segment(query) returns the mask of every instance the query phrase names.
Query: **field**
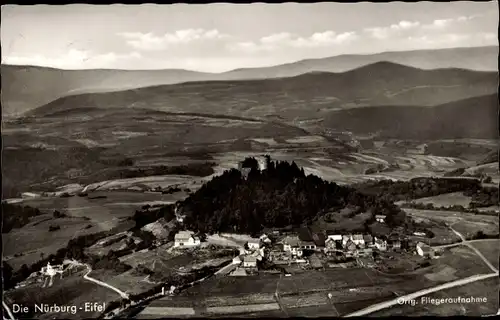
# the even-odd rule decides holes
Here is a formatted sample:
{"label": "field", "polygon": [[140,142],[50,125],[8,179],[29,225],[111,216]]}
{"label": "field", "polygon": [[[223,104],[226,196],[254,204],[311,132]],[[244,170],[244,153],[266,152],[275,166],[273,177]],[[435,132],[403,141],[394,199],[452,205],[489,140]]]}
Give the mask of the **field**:
{"label": "field", "polygon": [[447,281],[464,278],[478,274],[486,274],[491,272],[491,271],[481,258],[472,250],[465,246],[461,245],[459,246],[444,249],[443,254],[438,258],[433,260],[432,263],[435,267],[432,273],[428,273],[424,276],[430,280],[435,281]]}
{"label": "field", "polygon": [[[30,223],[19,229],[13,229],[10,233],[2,234],[3,244],[3,260],[6,261],[16,270],[24,264],[30,265],[43,257],[47,257],[51,254],[55,254],[58,249],[66,247],[69,240],[77,236],[94,233],[102,230],[97,222],[86,220],[80,217],[53,218],[51,214],[45,214],[40,216],[34,217]],[[48,228],[52,225],[59,225],[60,229],[50,232]],[[90,225],[92,227],[85,228]]]}
{"label": "field", "polygon": [[[82,278],[85,271],[81,271],[72,275],[64,276],[62,280],[57,276],[52,287],[42,288],[40,283],[36,283],[20,288],[11,290],[4,293],[4,298],[8,304],[12,303],[16,303],[31,307],[35,303],[66,305],[74,305],[83,307],[86,302],[108,303],[121,298],[116,292],[100,286]],[[79,309],[76,314],[36,314],[34,318],[41,319],[50,319],[54,317],[69,319],[94,318],[101,314],[98,312],[85,312]]]}
{"label": "field", "polygon": [[[498,236],[499,233],[498,224],[494,224],[490,222],[484,221],[476,221],[472,222],[468,220],[464,221],[461,221],[453,225],[453,229],[460,233],[467,239],[472,239],[480,231],[487,235],[494,235]],[[493,217],[496,218],[498,217]]]}
{"label": "field", "polygon": [[[492,278],[437,292],[416,299],[417,304],[413,306],[411,305],[397,305],[390,308],[372,313],[368,316],[378,317],[395,316],[443,316],[447,317],[454,316],[471,316],[476,317],[496,314],[498,310],[498,292],[500,287],[498,278]],[[458,298],[460,297],[465,299],[470,298],[486,298],[486,301],[472,302],[462,301],[453,301],[450,303],[437,304],[436,302],[432,303],[430,299],[437,299]]]}
{"label": "field", "polygon": [[413,200],[411,202],[426,204],[432,204],[436,207],[446,207],[454,205],[460,205],[468,209],[472,197],[465,196],[462,192],[456,192],[454,193],[442,194],[437,196],[431,197],[421,198]]}
{"label": "field", "polygon": [[150,282],[144,281],[147,275],[135,273],[137,272],[132,269],[127,271],[123,273],[119,273],[112,270],[108,270],[101,269],[97,270],[93,270],[90,276],[96,279],[100,280],[109,284],[129,294],[137,294],[148,290],[154,287],[156,285]]}
{"label": "field", "polygon": [[[418,221],[430,221],[443,222],[449,225],[453,225],[453,229],[470,239],[473,236],[479,231],[483,231],[485,234],[498,235],[499,220],[498,216],[484,215],[450,211],[427,210],[411,209],[403,208],[404,211]],[[443,232],[449,233],[452,238],[450,231],[445,231],[444,227]],[[433,229],[431,230],[436,233],[437,230]],[[441,243],[434,243],[437,244],[445,244],[445,242]]]}
{"label": "field", "polygon": [[479,250],[486,258],[491,263],[498,269],[499,268],[500,246],[500,240],[487,240],[485,241],[479,241],[472,243],[472,246]]}
{"label": "field", "polygon": [[[277,306],[275,292],[279,292],[279,306],[283,308],[281,314],[272,313],[279,316],[288,315],[331,316],[342,315],[356,310],[373,303],[392,298],[395,292],[411,292],[422,288],[431,286],[435,282],[418,275],[405,276],[391,275],[385,275],[370,269],[355,268],[351,269],[341,269],[326,271],[315,271],[295,273],[290,277],[284,277],[277,275],[263,275],[239,277],[211,278],[196,286],[189,288],[176,297],[165,297],[151,302],[149,306],[170,308],[175,307],[194,308],[197,315],[207,316],[216,312],[218,317],[224,314],[244,312],[246,317],[254,313],[264,316],[269,310],[275,310]],[[332,293],[332,298],[328,299],[327,294]],[[147,316],[143,314],[141,318]]]}

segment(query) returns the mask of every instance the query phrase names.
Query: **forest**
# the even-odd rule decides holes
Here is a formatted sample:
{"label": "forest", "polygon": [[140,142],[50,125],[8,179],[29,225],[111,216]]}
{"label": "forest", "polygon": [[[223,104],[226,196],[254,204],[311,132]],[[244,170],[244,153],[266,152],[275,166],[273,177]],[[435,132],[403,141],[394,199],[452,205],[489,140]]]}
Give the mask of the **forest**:
{"label": "forest", "polygon": [[341,209],[348,205],[358,206],[361,211],[370,211],[374,214],[382,212],[388,216],[387,221],[389,225],[395,226],[403,224],[405,217],[404,213],[391,202],[375,196],[362,194],[353,188],[341,186],[331,182],[327,182],[314,175],[305,175],[304,170],[299,168],[295,162],[272,161],[270,156],[266,156],[267,169],[262,171],[258,170],[258,162],[253,158],[246,158],[241,165],[251,169],[246,179],[242,176],[241,172],[235,169],[225,171],[222,175],[215,177],[190,196],[180,203],[180,208],[186,216],[185,222],[186,228],[206,233],[225,232],[235,232],[257,234],[264,228],[279,228],[289,226],[299,226],[310,222],[329,211]]}
{"label": "forest", "polygon": [[43,214],[39,209],[28,206],[17,205],[4,202],[2,202],[2,233],[6,233],[10,232],[13,228],[20,228],[29,223],[31,217],[37,216]]}

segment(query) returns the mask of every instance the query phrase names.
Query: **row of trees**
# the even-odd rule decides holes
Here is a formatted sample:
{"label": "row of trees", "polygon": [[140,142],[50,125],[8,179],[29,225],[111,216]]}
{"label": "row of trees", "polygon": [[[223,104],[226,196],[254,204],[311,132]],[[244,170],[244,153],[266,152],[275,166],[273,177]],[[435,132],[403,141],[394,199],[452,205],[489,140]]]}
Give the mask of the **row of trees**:
{"label": "row of trees", "polygon": [[480,181],[472,179],[438,178],[417,178],[407,181],[394,181],[390,180],[368,181],[352,186],[364,194],[372,195],[387,201],[393,202],[403,200],[408,201],[414,199],[426,197],[435,196],[442,194],[454,192],[469,192],[473,194],[482,189]]}
{"label": "row of trees", "polygon": [[237,232],[257,234],[265,227],[283,227],[291,225],[299,225],[309,222],[328,211],[335,210],[351,205],[359,207],[361,211],[384,212],[388,217],[388,224],[399,225],[404,222],[404,213],[392,203],[373,196],[361,194],[352,188],[340,186],[334,183],[327,182],[314,175],[305,175],[304,170],[299,168],[295,162],[273,162],[268,155],[267,160],[267,170],[259,171],[256,159],[245,159],[242,166],[252,168],[247,178],[242,177],[240,171],[233,169],[225,172],[220,176],[214,178],[182,202],[180,207],[187,216],[184,222],[191,229],[209,233],[222,232]]}
{"label": "row of trees", "polygon": [[417,209],[424,210],[450,211],[466,212],[467,213],[487,215],[499,215],[494,211],[480,211],[474,208],[466,208],[462,205],[440,206],[436,206],[431,203],[419,203],[412,202],[408,203],[405,203],[400,206],[407,208]]}
{"label": "row of trees", "polygon": [[13,228],[20,228],[29,223],[31,217],[37,216],[43,213],[39,209],[28,206],[17,205],[4,202],[2,202],[2,233],[6,233],[10,232]]}

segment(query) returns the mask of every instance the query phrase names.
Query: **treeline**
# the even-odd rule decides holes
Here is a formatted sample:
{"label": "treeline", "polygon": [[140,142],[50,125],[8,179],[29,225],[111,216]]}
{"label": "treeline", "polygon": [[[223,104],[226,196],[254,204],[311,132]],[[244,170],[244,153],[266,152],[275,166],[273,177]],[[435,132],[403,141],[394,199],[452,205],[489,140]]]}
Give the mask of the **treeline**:
{"label": "treeline", "polygon": [[214,173],[213,167],[216,163],[208,162],[203,163],[191,163],[186,165],[174,166],[156,166],[144,168],[122,169],[117,172],[120,178],[133,178],[150,176],[161,175],[188,175],[201,177],[208,176]]}
{"label": "treeline", "polygon": [[10,204],[2,202],[2,233],[6,233],[10,232],[13,228],[20,228],[29,223],[31,217],[37,216],[43,214],[39,209],[28,206],[24,206],[20,205]]}
{"label": "treeline", "polygon": [[209,233],[222,232],[236,232],[256,234],[265,227],[277,228],[306,223],[329,211],[343,208],[348,205],[358,206],[363,211],[371,210],[373,213],[382,212],[388,216],[387,223],[395,226],[404,223],[405,215],[399,208],[390,202],[373,196],[361,194],[352,188],[340,186],[334,183],[327,182],[314,175],[305,175],[304,170],[299,168],[295,162],[275,162],[267,155],[267,170],[262,171],[258,170],[257,161],[245,159],[244,164],[252,167],[246,180],[237,169],[225,171],[222,175],[215,177],[183,201],[180,206],[186,216],[184,223],[188,229]]}
{"label": "treeline", "polygon": [[499,205],[499,189],[490,187],[482,187],[476,190],[468,190],[463,194],[471,197],[471,201],[469,205],[472,208],[477,208],[484,207],[495,206]]}
{"label": "treeline", "polygon": [[498,215],[498,213],[494,211],[480,211],[474,208],[466,208],[461,205],[441,206],[437,207],[430,203],[419,203],[412,202],[408,203],[404,203],[400,207],[407,208],[423,210],[449,211],[453,211],[485,215]]}
{"label": "treeline", "polygon": [[480,180],[471,179],[437,178],[415,178],[408,181],[394,181],[390,180],[368,181],[353,185],[353,187],[360,191],[361,193],[374,196],[390,202],[394,202],[403,200],[407,201],[419,198],[435,196],[442,194],[462,191],[465,192],[475,193],[482,189]]}

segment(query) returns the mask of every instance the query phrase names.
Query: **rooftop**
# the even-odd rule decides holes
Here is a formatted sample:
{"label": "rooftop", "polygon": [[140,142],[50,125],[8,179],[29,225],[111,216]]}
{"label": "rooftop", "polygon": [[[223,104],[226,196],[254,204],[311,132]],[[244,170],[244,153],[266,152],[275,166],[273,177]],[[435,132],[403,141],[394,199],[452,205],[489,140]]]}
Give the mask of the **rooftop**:
{"label": "rooftop", "polygon": [[175,240],[182,240],[191,238],[194,233],[195,232],[189,231],[179,231],[175,236]]}
{"label": "rooftop", "polygon": [[253,256],[245,256],[244,258],[244,262],[255,262],[255,263],[257,262],[257,258]]}
{"label": "rooftop", "polygon": [[287,244],[293,247],[295,246],[299,246],[300,242],[299,238],[296,236],[287,236],[283,241],[284,244]]}
{"label": "rooftop", "polygon": [[248,243],[258,244],[260,243],[260,239],[252,238],[248,240]]}

